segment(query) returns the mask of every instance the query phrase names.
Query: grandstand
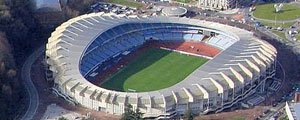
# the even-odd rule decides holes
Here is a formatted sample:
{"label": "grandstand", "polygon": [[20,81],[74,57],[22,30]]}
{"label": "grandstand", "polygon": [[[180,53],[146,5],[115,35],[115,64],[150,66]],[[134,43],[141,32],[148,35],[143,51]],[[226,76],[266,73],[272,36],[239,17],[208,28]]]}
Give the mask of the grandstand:
{"label": "grandstand", "polygon": [[[262,92],[265,88],[265,83],[266,79],[273,77],[275,73],[277,50],[268,43],[253,36],[251,32],[241,29],[217,23],[187,18],[163,17],[146,17],[144,18],[102,13],[91,13],[71,19],[56,28],[49,39],[46,48],[46,57],[49,68],[53,73],[55,88],[65,95],[82,105],[88,108],[113,114],[122,114],[126,105],[131,104],[134,109],[139,108],[141,112],[145,113],[143,117],[169,118],[179,114],[183,114],[187,109],[191,109],[195,113],[205,114],[209,112],[219,112],[234,105],[248,96],[256,92]],[[210,49],[213,51],[198,53],[211,59],[203,65],[197,68],[185,78],[176,84],[159,90],[143,92],[126,92],[103,88],[93,84],[89,81],[103,70],[109,69],[115,61],[118,61],[136,50],[149,41],[168,42],[183,42],[180,44],[191,44],[192,42],[201,43],[205,50]],[[184,50],[187,48],[178,46],[175,50]]]}

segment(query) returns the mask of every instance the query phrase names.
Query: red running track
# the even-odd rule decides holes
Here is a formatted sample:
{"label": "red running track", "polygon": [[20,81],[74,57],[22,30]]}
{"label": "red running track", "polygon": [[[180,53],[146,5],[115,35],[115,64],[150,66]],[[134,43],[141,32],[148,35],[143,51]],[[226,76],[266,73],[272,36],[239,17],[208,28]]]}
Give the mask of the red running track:
{"label": "red running track", "polygon": [[160,47],[168,48],[171,49],[175,50],[182,51],[195,54],[207,56],[209,57],[213,57],[217,55],[220,51],[220,50],[216,48],[206,44],[207,43],[201,42],[171,42],[173,41],[167,42],[156,42],[152,41],[153,46]]}

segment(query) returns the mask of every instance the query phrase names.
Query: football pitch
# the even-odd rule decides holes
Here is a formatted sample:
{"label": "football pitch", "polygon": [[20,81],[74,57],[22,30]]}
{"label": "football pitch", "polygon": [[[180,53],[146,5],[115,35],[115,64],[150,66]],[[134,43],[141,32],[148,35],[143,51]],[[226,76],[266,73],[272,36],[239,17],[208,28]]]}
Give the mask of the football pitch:
{"label": "football pitch", "polygon": [[102,84],[100,86],[108,89],[120,91],[127,91],[144,92],[157,90],[169,87],[181,81],[185,78],[196,69],[203,64],[209,60],[199,57],[194,56],[190,56],[176,52],[169,51],[155,48],[152,48],[145,51],[140,55],[138,56],[127,65],[111,76]]}

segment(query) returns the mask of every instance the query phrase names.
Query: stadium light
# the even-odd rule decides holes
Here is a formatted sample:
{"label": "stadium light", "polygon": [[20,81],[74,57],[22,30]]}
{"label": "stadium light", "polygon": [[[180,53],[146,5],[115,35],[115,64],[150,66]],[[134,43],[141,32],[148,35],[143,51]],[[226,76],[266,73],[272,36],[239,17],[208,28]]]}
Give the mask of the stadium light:
{"label": "stadium light", "polygon": [[283,6],[282,2],[281,4],[274,4],[275,12],[277,13],[281,11],[283,7]]}

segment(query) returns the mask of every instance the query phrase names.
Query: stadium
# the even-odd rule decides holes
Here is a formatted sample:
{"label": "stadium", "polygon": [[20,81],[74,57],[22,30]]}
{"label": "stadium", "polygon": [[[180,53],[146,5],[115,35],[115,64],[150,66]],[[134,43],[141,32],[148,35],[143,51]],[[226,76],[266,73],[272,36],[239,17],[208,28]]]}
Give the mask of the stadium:
{"label": "stadium", "polygon": [[242,29],[218,23],[195,19],[163,16],[153,17],[122,16],[108,13],[91,13],[71,19],[59,26],[51,35],[46,46],[46,58],[49,69],[57,90],[64,95],[67,101],[74,102],[91,109],[117,115],[124,113],[124,109],[127,104],[131,104],[135,110],[137,107],[144,114],[143,117],[164,118],[168,118],[182,114],[189,108],[193,113],[204,114],[211,112],[219,112],[236,104],[245,98],[255,93],[264,91],[266,79],[272,78],[275,74],[277,51],[272,45],[255,37],[252,32]]}

